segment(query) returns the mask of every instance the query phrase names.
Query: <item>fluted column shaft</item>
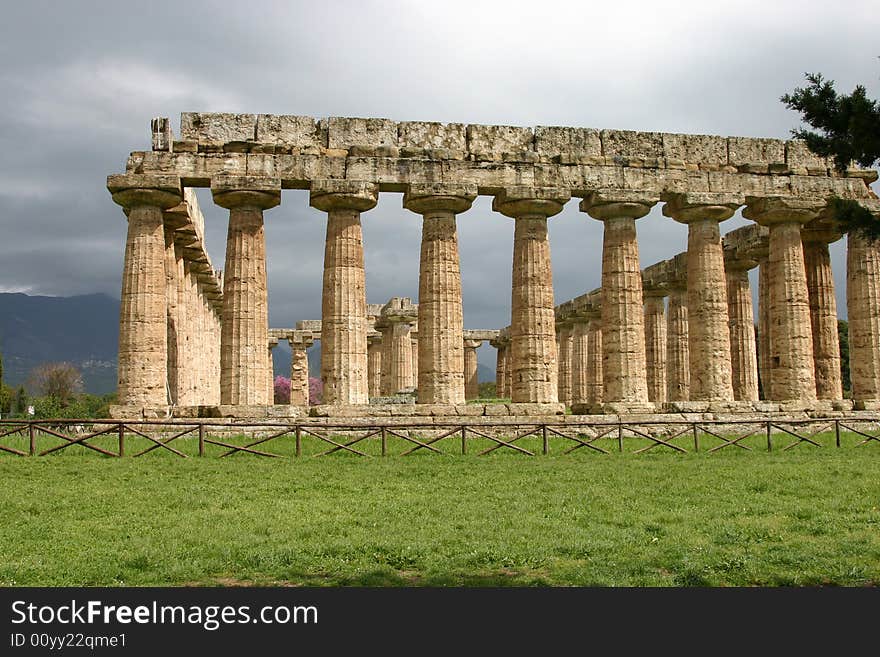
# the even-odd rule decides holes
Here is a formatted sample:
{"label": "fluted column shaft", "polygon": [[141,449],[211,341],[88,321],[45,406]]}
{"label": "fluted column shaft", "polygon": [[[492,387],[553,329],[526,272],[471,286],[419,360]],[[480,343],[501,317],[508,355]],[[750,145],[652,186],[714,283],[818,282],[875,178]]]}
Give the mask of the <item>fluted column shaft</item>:
{"label": "fluted column shaft", "polygon": [[273,348],[277,345],[277,341],[273,345],[271,341],[267,348],[267,365],[266,363],[267,371],[267,405],[274,405],[274,368],[272,352]]}
{"label": "fluted column shaft", "polygon": [[574,321],[572,328],[571,353],[570,357],[571,367],[571,397],[570,404],[589,404],[588,395],[589,367],[588,356],[589,352],[588,339],[589,341],[588,320],[579,318]]}
{"label": "fluted column shaft", "polygon": [[115,202],[127,209],[129,217],[122,278],[118,364],[118,401],[120,405],[155,409],[167,406],[168,340],[165,261],[166,247],[162,211],[180,203],[182,196],[177,178],[155,177],[156,186],[145,186],[147,177],[122,176],[108,177],[108,187]]}
{"label": "fluted column shaft", "polygon": [[837,322],[837,313],[834,284],[828,242],[816,239],[804,241],[804,253],[808,292],[809,296],[816,390],[818,399],[838,400],[843,397],[840,363],[840,349]]}
{"label": "fluted column shaft", "polygon": [[412,341],[410,336],[411,326],[405,322],[393,322],[383,329],[383,340],[384,352],[382,358],[383,373],[382,382],[382,395],[390,396],[411,388],[412,378]]}
{"label": "fluted column shaft", "polygon": [[648,402],[647,388],[642,283],[634,217],[624,217],[607,218],[604,222],[604,232],[602,266],[602,304],[603,380],[603,401],[608,402]]}
{"label": "fluted column shaft", "polygon": [[187,368],[186,356],[183,347],[184,332],[182,318],[187,316],[187,309],[181,307],[181,302],[178,291],[182,283],[179,279],[180,262],[178,261],[179,249],[175,244],[174,229],[166,224],[164,228],[165,250],[165,267],[166,288],[165,292],[167,311],[167,370],[168,392],[172,404],[182,405],[185,397],[182,393],[183,370]]}
{"label": "fluted column shaft", "polygon": [[499,398],[503,397],[506,384],[505,357],[505,347],[500,344],[495,345],[497,350],[496,359],[496,391],[495,396]]}
{"label": "fluted column shaft", "polygon": [[572,357],[573,325],[569,324],[565,324],[560,327],[558,334],[558,389],[559,401],[566,405],[571,405],[572,401]]}
{"label": "fluted column shaft", "polygon": [[369,398],[379,397],[381,394],[382,367],[383,347],[381,338],[370,338],[368,341],[368,382]]}
{"label": "fluted column shaft", "polygon": [[479,394],[477,350],[483,342],[479,340],[463,340],[464,352],[464,367],[463,372],[465,384],[465,395],[466,399],[477,399]]}
{"label": "fluted column shaft", "polygon": [[854,231],[848,235],[847,256],[847,300],[849,332],[850,366],[853,399],[858,407],[870,402],[875,406],[880,399],[880,244],[869,241]]}
{"label": "fluted column shaft", "polygon": [[297,406],[309,406],[309,370],[307,348],[306,344],[295,342],[290,342],[291,352],[290,399],[290,405]]}
{"label": "fluted column shaft", "polygon": [[508,344],[505,350],[505,370],[506,374],[505,381],[505,388],[502,395],[503,398],[510,399],[512,395],[512,357],[510,345]]}
{"label": "fluted column shaft", "polygon": [[690,399],[701,401],[731,401],[733,397],[730,356],[730,341],[728,321],[728,309],[723,254],[720,236],[719,222],[713,218],[690,220],[688,227],[688,273],[687,277],[689,318],[690,384]]}
{"label": "fluted column shaft", "polygon": [[734,399],[738,401],[758,401],[758,375],[756,345],[752,300],[748,270],[744,267],[737,267],[732,264],[726,269],[731,361],[731,370]]}
{"label": "fluted column shaft", "polygon": [[410,374],[411,378],[409,388],[417,388],[419,377],[419,343],[417,337],[411,337],[411,345],[410,349],[411,357],[411,370]]}
{"label": "fluted column shaft", "polygon": [[365,281],[361,212],[376,206],[378,189],[375,185],[342,180],[317,180],[312,182],[310,205],[327,213],[327,227],[325,247],[322,301],[321,370],[324,404],[368,404],[367,329]]}
{"label": "fluted column shaft", "polygon": [[771,351],[770,344],[771,337],[770,326],[770,268],[768,259],[764,258],[759,264],[758,287],[758,320],[757,343],[759,379],[764,400],[771,400],[771,372],[772,368],[770,355]]}
{"label": "fluted column shaft", "polygon": [[801,223],[797,221],[775,223],[770,226],[769,252],[770,284],[771,383],[772,399],[777,401],[790,400],[808,401],[816,399],[816,389],[809,301],[801,237]]}
{"label": "fluted column shaft", "polygon": [[667,332],[664,296],[657,294],[645,296],[645,332],[648,400],[657,403],[666,402],[666,366],[666,348]]}
{"label": "fluted column shaft", "polygon": [[689,319],[686,288],[672,288],[669,293],[667,320],[667,400],[671,402],[676,401],[688,401],[690,397]]}
{"label": "fluted column shaft", "polygon": [[587,344],[587,361],[586,402],[594,406],[605,402],[604,365],[605,361],[603,343],[603,331],[604,321],[600,318],[591,318],[588,323]]}

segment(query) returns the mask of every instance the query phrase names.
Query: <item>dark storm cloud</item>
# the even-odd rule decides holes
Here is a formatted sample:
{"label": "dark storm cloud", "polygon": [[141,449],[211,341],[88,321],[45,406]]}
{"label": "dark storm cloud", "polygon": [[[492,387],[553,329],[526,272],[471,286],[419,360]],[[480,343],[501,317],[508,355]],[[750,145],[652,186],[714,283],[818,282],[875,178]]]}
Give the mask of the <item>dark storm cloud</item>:
{"label": "dark storm cloud", "polygon": [[[861,81],[878,97],[877,39],[880,16],[871,2],[827,3],[793,2],[617,2],[613,3],[419,2],[228,3],[155,1],[150,3],[15,3],[5,7],[0,33],[0,289],[63,295],[98,291],[118,295],[126,221],[103,187],[106,174],[123,170],[128,151],[149,148],[149,118],[169,115],[176,126],[180,111],[239,111],[531,125],[565,125],[785,138],[798,117],[780,104],[779,95],[802,83],[804,71],[822,71],[847,91]],[[281,206],[266,213],[271,324],[280,326],[319,316],[324,224],[321,214],[309,208],[306,193],[286,191]],[[495,327],[509,323],[512,222],[491,212],[489,199],[479,199],[459,221],[466,326]],[[417,297],[420,226],[417,216],[402,209],[399,194],[384,194],[377,208],[364,215],[368,301],[381,302],[393,295]],[[550,224],[556,295],[559,302],[598,286],[601,267],[602,224],[579,212],[574,200]],[[657,209],[638,223],[642,263],[646,265],[686,249],[686,228],[662,217]],[[205,190],[200,196],[207,220],[208,248],[217,267],[223,264],[226,218]],[[833,248],[835,274],[842,294],[842,246]],[[744,221],[736,218],[722,226],[726,232]]]}

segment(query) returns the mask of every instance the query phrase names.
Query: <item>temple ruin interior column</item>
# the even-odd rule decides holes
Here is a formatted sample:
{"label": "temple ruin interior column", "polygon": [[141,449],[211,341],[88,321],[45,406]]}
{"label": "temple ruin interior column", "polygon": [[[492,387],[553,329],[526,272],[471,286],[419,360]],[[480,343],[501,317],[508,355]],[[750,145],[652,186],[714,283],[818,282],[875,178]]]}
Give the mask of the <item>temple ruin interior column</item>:
{"label": "temple ruin interior column", "polygon": [[363,241],[360,214],[376,206],[379,188],[375,184],[336,179],[311,181],[310,205],[328,214],[325,250],[322,301],[321,370],[324,404],[368,404],[367,333],[365,279],[363,252]]}
{"label": "temple ruin interior column", "polygon": [[273,403],[267,394],[267,370],[266,347],[268,343],[268,312],[265,241],[263,222],[263,211],[280,204],[280,180],[242,176],[217,176],[212,179],[212,193],[216,204],[230,210],[226,250],[221,341],[221,404],[236,405],[267,405]]}
{"label": "temple ruin interior column", "polygon": [[291,351],[290,400],[290,406],[309,406],[309,367],[307,350],[311,345],[313,341],[311,334],[300,331],[294,331],[288,338]]}
{"label": "temple ruin interior column", "polygon": [[662,403],[666,401],[666,352],[667,330],[665,306],[666,291],[662,290],[651,290],[644,293],[645,303],[644,309],[646,356],[647,369],[646,373],[648,396],[649,401],[656,403]]}
{"label": "temple ruin interior column", "polygon": [[587,369],[586,392],[586,403],[593,407],[597,407],[605,401],[604,384],[604,367],[603,328],[604,324],[601,313],[588,315],[587,334]]}
{"label": "temple ruin interior column", "polygon": [[689,321],[686,282],[686,271],[680,271],[678,280],[670,284],[668,296],[667,325],[667,402],[690,401]]}
{"label": "temple ruin interior column", "polygon": [[816,220],[804,226],[802,233],[804,255],[810,311],[817,399],[841,400],[843,396],[838,329],[838,321],[834,283],[828,244],[841,238],[841,234],[833,229],[829,221]]}
{"label": "temple ruin interior column", "polygon": [[381,396],[382,366],[383,348],[381,332],[368,335],[368,389],[370,398],[375,398]]}
{"label": "temple ruin interior column", "polygon": [[730,401],[734,400],[731,369],[731,355],[726,281],[719,223],[729,219],[745,201],[740,195],[726,193],[706,192],[673,195],[663,208],[663,214],[688,225],[687,280],[689,318],[690,398],[695,401]]}
{"label": "temple ruin interior column", "polygon": [[642,284],[635,220],[646,215],[659,200],[657,194],[616,190],[592,192],[580,202],[580,210],[604,223],[604,232],[602,262],[602,287],[603,403],[621,404],[635,408],[644,407],[648,405]]}
{"label": "temple ruin interior column", "polygon": [[588,320],[583,316],[577,315],[572,317],[570,361],[571,382],[570,405],[581,404],[587,404],[588,366]]}
{"label": "temple ruin interior column", "polygon": [[411,360],[411,377],[410,384],[408,387],[413,389],[417,388],[419,371],[419,348],[417,322],[416,324],[416,328],[411,330],[410,334],[411,342],[410,348]]}
{"label": "temple ruin interior column", "polygon": [[495,347],[497,351],[496,356],[496,387],[495,398],[501,398],[504,396],[503,392],[506,385],[506,377],[505,364],[506,366],[505,351],[506,347],[503,340],[500,336],[490,341],[491,346]]}
{"label": "temple ruin interior column", "polygon": [[758,260],[758,302],[757,341],[757,356],[759,380],[763,400],[769,400],[771,391],[771,376],[770,341],[771,337],[770,330],[770,276],[769,251]]}
{"label": "temple ruin interior column", "polygon": [[757,356],[752,297],[749,279],[749,271],[756,263],[750,260],[741,259],[732,254],[726,262],[725,268],[727,283],[727,290],[731,363],[731,371],[734,399],[738,401],[758,401],[758,379]]}
{"label": "temple ruin interior column", "polygon": [[463,340],[464,352],[464,366],[463,370],[465,385],[465,397],[469,400],[479,398],[478,365],[477,356],[477,349],[482,345],[482,340],[473,340],[468,339]]}
{"label": "temple ruin interior column", "polygon": [[547,219],[559,213],[570,198],[570,191],[552,188],[513,187],[505,189],[493,199],[493,210],[515,219],[513,259],[511,321],[510,325],[512,402],[558,403],[558,383],[554,304],[550,248],[547,231]]}
{"label": "temple ruin interior column", "polygon": [[168,372],[165,252],[166,248],[162,212],[180,203],[182,196],[179,178],[173,176],[116,175],[108,177],[108,187],[115,202],[128,211],[128,229],[123,267],[118,362],[118,401],[120,405],[155,410],[168,406],[167,376]]}
{"label": "temple ruin interior column", "polygon": [[418,309],[409,298],[393,297],[383,308],[381,314],[377,319],[375,327],[382,335],[382,344],[384,348],[382,359],[381,396],[391,396],[412,390],[413,382],[413,341],[410,333],[417,317]]}
{"label": "temple ruin interior column", "polygon": [[269,405],[274,405],[274,368],[272,351],[278,344],[279,340],[276,338],[268,338],[267,355],[267,373],[268,385],[267,396]]}
{"label": "temple ruin interior column", "polygon": [[418,403],[460,404],[465,402],[462,293],[456,225],[456,215],[468,210],[477,194],[477,185],[453,185],[437,183],[411,184],[403,199],[403,207],[423,216],[419,279],[418,358],[416,370],[418,379],[414,384],[418,391]]}
{"label": "temple ruin interior column", "polygon": [[808,291],[801,234],[801,226],[815,218],[824,205],[824,201],[786,197],[747,197],[748,204],[742,216],[769,227],[769,290],[771,389],[770,399],[774,401],[803,402],[816,401],[815,367]]}
{"label": "temple ruin interior column", "polygon": [[[847,235],[847,301],[849,332],[850,368],[853,401],[857,409],[880,410],[880,243],[868,239],[855,230]],[[880,204],[876,204],[874,213],[880,220]]]}
{"label": "temple ruin interior column", "polygon": [[572,354],[573,332],[573,324],[570,320],[559,324],[557,336],[558,336],[558,389],[559,401],[565,405],[570,406],[572,402]]}

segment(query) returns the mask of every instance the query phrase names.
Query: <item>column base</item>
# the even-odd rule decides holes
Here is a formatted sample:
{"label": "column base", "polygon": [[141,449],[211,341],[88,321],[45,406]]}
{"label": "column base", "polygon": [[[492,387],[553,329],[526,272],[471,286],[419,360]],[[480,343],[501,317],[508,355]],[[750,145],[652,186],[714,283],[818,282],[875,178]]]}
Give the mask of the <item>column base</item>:
{"label": "column base", "polygon": [[653,414],[658,412],[659,408],[657,404],[650,402],[604,402],[596,404],[576,403],[571,406],[572,414],[596,414],[611,415],[634,414]]}
{"label": "column base", "polygon": [[852,402],[854,410],[875,411],[880,410],[880,400],[853,400]]}
{"label": "column base", "polygon": [[528,417],[564,415],[564,405],[560,403],[532,403],[460,404],[456,405],[399,403],[387,403],[383,404],[355,405],[320,405],[309,407],[310,415],[314,417],[385,417],[392,416],[425,417],[526,416]]}
{"label": "column base", "polygon": [[129,405],[111,405],[109,408],[109,417],[112,419],[146,419],[150,420],[163,419],[171,417],[171,406],[148,407]]}

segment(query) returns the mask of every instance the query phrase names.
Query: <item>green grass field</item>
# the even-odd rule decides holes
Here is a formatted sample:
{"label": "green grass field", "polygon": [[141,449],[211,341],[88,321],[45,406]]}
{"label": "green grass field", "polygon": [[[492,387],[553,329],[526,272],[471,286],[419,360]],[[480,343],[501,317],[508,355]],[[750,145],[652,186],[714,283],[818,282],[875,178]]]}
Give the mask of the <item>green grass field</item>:
{"label": "green grass field", "polygon": [[[663,447],[636,456],[632,451],[649,443],[627,440],[625,453],[600,454],[584,448],[563,456],[563,442],[551,442],[551,455],[532,458],[502,449],[482,458],[475,454],[493,443],[470,440],[466,457],[421,452],[402,458],[407,442],[389,439],[387,458],[363,458],[342,451],[325,458],[308,458],[330,445],[304,440],[302,458],[264,459],[242,453],[218,460],[222,449],[211,444],[208,458],[181,459],[160,448],[141,458],[112,459],[76,446],[44,458],[1,457],[0,583],[4,585],[179,585],[183,584],[410,585],[871,585],[880,584],[880,442],[855,447],[858,437],[845,435],[839,450],[832,435],[821,436],[822,448],[802,444],[788,451],[776,451],[792,441],[776,437],[770,454],[760,434],[746,441],[754,451],[728,448],[714,454],[676,454]],[[289,455],[294,451],[291,438],[256,448]],[[189,437],[170,444],[195,455],[197,441]],[[129,437],[125,452],[133,454],[151,443]],[[516,444],[540,452],[541,440],[527,437]],[[378,439],[357,444],[370,454],[380,454]],[[445,453],[461,450],[454,437],[439,443]],[[27,440],[13,437],[2,444],[27,449]],[[92,442],[113,450],[116,438],[104,437]],[[596,443],[612,450],[617,441],[604,439]],[[719,442],[704,436],[703,451]],[[41,439],[40,449],[62,442]]]}

